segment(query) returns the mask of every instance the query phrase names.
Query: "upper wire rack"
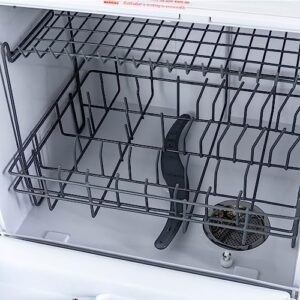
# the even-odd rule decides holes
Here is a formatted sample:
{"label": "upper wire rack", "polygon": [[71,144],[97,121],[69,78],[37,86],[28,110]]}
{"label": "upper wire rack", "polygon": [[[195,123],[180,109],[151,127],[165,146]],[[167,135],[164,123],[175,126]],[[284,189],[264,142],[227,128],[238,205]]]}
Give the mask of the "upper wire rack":
{"label": "upper wire rack", "polygon": [[33,54],[41,58],[49,54],[57,59],[66,56],[70,58],[78,57],[87,61],[92,60],[99,60],[103,63],[113,60],[120,64],[131,63],[137,68],[142,65],[149,65],[154,69],[158,67],[166,67],[170,72],[174,69],[184,69],[187,74],[191,71],[199,71],[204,74],[209,73],[233,74],[239,77],[253,77],[259,79],[266,79],[284,81],[298,81],[300,38],[296,34],[239,28],[229,29],[224,26],[215,26],[191,23],[169,22],[145,19],[119,17],[79,13],[59,12],[49,11],[16,48],[8,52],[8,61],[13,62],[21,56],[28,57]]}

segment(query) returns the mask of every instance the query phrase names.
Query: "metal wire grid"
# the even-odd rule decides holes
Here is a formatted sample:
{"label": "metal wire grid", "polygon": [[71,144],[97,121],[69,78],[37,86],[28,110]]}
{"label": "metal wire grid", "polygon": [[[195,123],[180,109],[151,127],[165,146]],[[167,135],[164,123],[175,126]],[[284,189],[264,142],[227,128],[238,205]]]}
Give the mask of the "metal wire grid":
{"label": "metal wire grid", "polygon": [[[10,51],[8,57],[10,62],[17,60],[20,56],[27,57],[34,54],[41,58],[48,54],[57,59],[66,56],[70,58],[78,57],[87,61],[95,59],[105,63],[111,60],[117,61],[119,65],[130,62],[137,68],[142,65],[150,65],[152,69],[159,67],[166,67],[170,72],[174,69],[184,69],[187,74],[191,71],[201,71],[204,75],[208,72],[213,73],[238,75],[239,79],[245,77],[261,78],[282,81],[298,81],[300,38],[295,34],[237,28],[229,30],[225,27],[174,22],[168,22],[90,14],[59,12],[49,11],[44,17],[15,49]],[[70,32],[74,33],[72,39],[66,37]]]}
{"label": "metal wire grid", "polygon": [[[240,124],[223,120],[226,102],[220,116],[213,114],[210,119],[201,119],[198,112],[191,120],[184,138],[184,146],[178,152],[187,157],[185,165],[186,174],[188,173],[190,157],[194,156],[200,159],[212,159],[216,161],[212,185],[207,189],[202,189],[202,182],[208,167],[204,167],[197,187],[182,189],[167,186],[159,176],[159,162],[162,151],[167,151],[164,144],[165,130],[165,123],[167,119],[175,120],[180,118],[180,105],[181,101],[179,92],[176,101],[177,105],[176,114],[155,113],[148,111],[155,92],[153,85],[156,81],[178,85],[199,86],[200,98],[205,88],[215,88],[216,97],[210,100],[212,112],[220,96],[220,90],[226,89],[223,84],[212,83],[206,78],[203,82],[184,80],[179,78],[173,79],[154,77],[150,67],[148,75],[131,75],[118,72],[118,63],[115,63],[115,72],[95,71],[88,72],[75,92],[69,95],[68,100],[64,106],[65,93],[71,81],[23,144],[21,151],[13,160],[9,172],[17,178],[13,188],[16,192],[32,195],[36,206],[46,200],[50,210],[54,210],[59,200],[89,205],[92,217],[96,217],[101,206],[103,207],[184,221],[183,232],[187,230],[189,222],[212,225],[216,222],[220,223],[220,227],[241,231],[246,236],[249,232],[292,239],[292,247],[294,247],[298,231],[300,204],[300,194],[295,196],[295,205],[256,198],[256,194],[262,170],[258,173],[253,196],[248,193],[248,176],[251,166],[278,168],[288,171],[299,170],[300,166],[291,165],[290,156],[298,144],[300,139],[294,125],[289,129],[280,129],[277,124],[263,127],[262,121],[257,125],[248,125],[247,118]],[[53,134],[58,128],[62,135],[73,139],[73,166],[50,166],[42,160],[42,151]],[[237,195],[223,193],[218,185],[219,167],[225,160],[245,167],[243,185]],[[136,179],[133,173],[134,156],[132,158],[135,149],[147,149],[156,152],[156,160],[152,162],[156,169],[154,181]],[[161,127],[161,145],[157,146],[135,143],[135,134],[146,116],[150,116],[160,121]],[[126,121],[124,125],[125,141],[101,138],[96,136],[105,119],[113,111],[124,114]],[[95,74],[99,76],[102,99],[99,105],[91,101],[91,94],[87,93],[83,109],[78,112],[75,108],[75,100],[79,90],[90,77]],[[114,105],[120,93],[120,77],[133,78],[136,84],[137,102],[139,109],[129,109],[127,99],[124,97],[124,108],[119,108]],[[234,224],[220,218],[209,218],[209,209],[213,208],[215,199],[232,199],[236,201],[236,208],[224,208],[237,214]],[[254,229],[249,228],[248,224],[238,219],[239,213],[283,220],[292,225],[290,229],[272,225]],[[99,171],[95,173],[87,169],[83,170],[77,166],[92,143],[99,143]],[[237,155],[239,146],[246,132],[250,128],[257,130],[257,138],[251,146],[251,157],[242,159]],[[186,147],[186,141],[190,128],[199,124],[206,124],[199,140],[199,152],[194,152]],[[293,144],[287,147],[287,156],[283,158],[284,164],[275,164],[272,159],[272,154],[283,136],[294,138]],[[119,154],[112,172],[108,172],[104,169],[103,147],[107,144],[114,144]],[[240,128],[240,134],[233,145],[231,157],[222,155],[222,144],[230,128]],[[279,209],[280,213],[258,213],[250,209],[246,210],[238,209],[241,201],[249,201],[253,209],[255,204],[262,204],[273,210]],[[277,137],[268,150],[264,144],[260,160],[254,159],[254,153],[260,139],[267,139],[271,132],[276,133]],[[280,93],[276,91],[277,80],[271,90],[257,88],[254,92],[265,95],[267,102],[279,95],[287,97],[285,103],[289,101],[291,93]],[[110,83],[116,82],[116,93],[110,102],[106,98],[106,92],[103,80],[104,75],[111,77]],[[169,209],[154,205],[163,202],[183,203],[183,213],[170,214]],[[151,93],[145,105],[142,105],[139,84],[141,80],[148,80]],[[217,129],[208,151],[203,151],[203,142],[210,126],[216,125]],[[252,90],[239,86],[238,88],[227,87],[235,92],[230,102],[232,107],[241,92],[247,92],[251,98]],[[152,193],[152,189],[168,189],[175,189],[173,199]],[[179,190],[184,190],[194,195],[190,202],[177,200],[176,195]],[[73,117],[75,131],[65,129],[64,118],[69,112]],[[42,139],[38,138],[42,127],[50,116],[53,120],[49,129]],[[121,164],[125,159],[127,163],[128,177],[121,177],[118,171]],[[128,195],[138,197],[138,203],[130,203],[123,198]],[[75,193],[67,191],[72,185],[85,192]],[[107,180],[105,185],[92,184],[98,178]],[[87,125],[87,134],[80,130],[83,119]],[[124,183],[134,184],[132,189],[120,187]],[[26,171],[22,167],[22,157],[26,157]],[[134,126],[131,120],[133,115],[137,115],[137,120]],[[194,208],[204,210],[204,213],[194,212]],[[204,195],[204,203],[199,200],[199,195]],[[195,106],[199,108],[199,99],[195,99]],[[99,110],[103,113],[97,121],[94,116],[99,116]],[[300,94],[295,93],[292,97],[299,98]],[[227,120],[231,120],[231,109]],[[281,209],[290,211],[282,214]],[[219,129],[225,124],[224,131]],[[267,163],[263,158],[268,156]],[[272,111],[269,118],[273,118]],[[99,198],[100,190],[103,194]],[[294,119],[298,116],[296,111]],[[51,188],[55,184],[57,188]],[[277,115],[281,113],[280,108]]]}

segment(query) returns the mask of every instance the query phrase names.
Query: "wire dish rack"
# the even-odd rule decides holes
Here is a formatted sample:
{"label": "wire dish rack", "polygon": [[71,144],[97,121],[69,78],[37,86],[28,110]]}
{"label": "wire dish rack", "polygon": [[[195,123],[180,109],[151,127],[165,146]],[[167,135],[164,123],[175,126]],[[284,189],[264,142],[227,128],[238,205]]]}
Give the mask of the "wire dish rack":
{"label": "wire dish rack", "polygon": [[[299,38],[296,34],[238,28],[230,30],[224,26],[215,26],[190,23],[170,22],[90,14],[49,11],[16,48],[8,51],[8,60],[13,63],[21,56],[28,57],[35,54],[40,58],[50,55],[57,59],[66,56],[70,58],[81,58],[87,61],[98,60],[105,63],[111,60],[116,61],[120,64],[131,63],[137,68],[142,65],[150,65],[152,69],[159,67],[167,68],[170,72],[174,69],[183,69],[188,75],[190,71],[201,71],[205,76],[206,72],[221,74],[229,74],[241,77],[261,78],[273,80],[277,77],[278,81],[298,81],[299,57],[300,53]],[[223,55],[224,50],[228,51],[227,56]]]}
{"label": "wire dish rack", "polygon": [[[223,121],[227,103],[223,101],[222,92],[225,88],[224,80],[220,78],[220,83],[211,83],[208,77],[195,81],[154,76],[150,67],[147,75],[134,75],[120,72],[115,62],[115,71],[89,71],[75,92],[66,95],[66,88],[37,125],[23,145],[21,150],[13,160],[9,172],[17,178],[14,188],[16,192],[30,195],[34,204],[38,206],[43,200],[47,202],[50,210],[54,209],[60,200],[89,205],[92,217],[97,215],[102,207],[183,221],[185,232],[190,222],[213,226],[217,222],[219,227],[241,232],[245,240],[248,235],[255,234],[281,237],[291,239],[294,247],[298,231],[299,213],[299,196],[295,195],[295,203],[291,204],[258,198],[256,194],[262,170],[271,168],[281,170],[285,173],[298,171],[300,166],[291,163],[291,157],[300,140],[300,135],[293,124],[288,128],[281,128],[276,122],[273,129],[271,120],[275,111],[271,111],[267,125],[261,118],[256,125],[248,125],[247,118],[242,118],[240,123],[235,122],[231,114],[241,95],[251,101],[253,93],[263,94],[265,100],[262,110],[266,103],[274,101],[279,94],[289,99],[299,98],[300,94],[282,93],[276,92],[276,81],[270,90],[258,87],[254,91],[245,87],[242,81],[238,87],[227,87],[234,92],[228,110],[227,121]],[[185,177],[196,164],[198,182],[194,181],[189,188],[168,187],[161,176],[159,160],[164,151],[169,151],[164,143],[167,127],[181,117],[182,98],[178,92],[175,108],[169,112],[155,112],[151,106],[158,88],[157,83],[169,90],[199,89],[199,97],[193,100],[196,114],[189,120],[186,132],[183,135],[182,147],[176,152],[185,158]],[[236,194],[225,193],[220,185],[220,170],[225,163],[238,167],[242,184]],[[224,207],[224,211],[235,213],[234,221],[218,215],[211,216],[211,211],[222,200],[233,200],[236,206]],[[202,118],[198,106],[205,100],[201,98],[207,88],[213,89],[215,96],[206,100],[205,107],[209,105],[210,111],[208,119]],[[136,92],[135,103],[129,102],[125,96],[121,102],[116,100],[123,95],[123,80],[130,83]],[[249,217],[254,215],[269,220],[282,220],[277,227],[265,221],[262,225],[249,225]],[[167,189],[190,192],[190,200],[179,200],[166,194]],[[214,163],[213,172],[207,189],[202,186],[211,159]],[[183,212],[171,214],[169,206],[170,202],[183,204]],[[255,187],[249,191],[249,176],[253,168],[257,169]],[[278,147],[285,150],[286,156],[280,156],[280,162],[275,162],[273,157]],[[53,166],[56,151],[61,158],[67,152],[67,158]],[[98,81],[99,91],[93,96],[88,89]],[[113,124],[118,124],[114,132],[110,131],[109,137],[101,136]],[[107,89],[114,87],[115,93],[111,99],[107,98]],[[79,91],[83,91],[82,106],[77,107]],[[60,145],[62,140],[67,141],[69,146],[53,148],[53,144]],[[217,113],[215,105],[219,102],[223,103],[221,111]],[[247,210],[241,207],[244,202],[251,203]],[[264,210],[255,210],[256,205],[263,206]],[[152,131],[156,138],[154,143],[150,136]],[[250,151],[242,150],[244,144]],[[280,115],[280,108],[277,112],[277,120]],[[68,86],[75,80],[75,74]],[[200,133],[196,139],[194,132]],[[144,88],[142,93],[140,87],[141,83]],[[143,164],[141,173],[138,167]],[[253,138],[249,140],[249,131]],[[149,174],[145,179],[142,174]],[[281,143],[282,139],[289,142]]]}
{"label": "wire dish rack", "polygon": [[[297,125],[300,110],[298,80],[300,38],[295,35],[237,28],[230,30],[224,27],[195,24],[188,24],[87,14],[49,11],[16,48],[12,51],[7,43],[2,45],[2,54],[11,63],[22,57],[52,55],[56,60],[67,56],[72,61],[75,71],[71,79],[47,112],[43,116],[24,142],[18,134],[18,123],[12,96],[10,106],[19,152],[13,157],[9,173],[16,177],[14,188],[16,192],[29,195],[33,205],[38,206],[45,200],[50,210],[55,210],[60,200],[89,206],[92,217],[96,217],[101,208],[106,208],[183,221],[183,233],[187,230],[190,223],[202,223],[207,234],[213,239],[225,232],[214,233],[214,228],[224,228],[238,233],[242,245],[249,240],[259,243],[257,235],[265,240],[269,236],[291,239],[291,247],[295,246],[298,231],[300,208],[300,192],[293,194],[292,202],[282,199],[260,198],[258,190],[265,172],[271,171],[280,174],[281,178],[297,178],[300,168],[296,159],[299,148],[300,135]],[[178,153],[184,162],[184,182],[190,181],[189,187],[168,186],[163,179],[160,168],[161,154],[167,152]],[[167,130],[178,120],[184,119],[188,122],[179,150],[170,150],[165,143]],[[113,68],[108,71],[90,70],[81,79],[79,73],[84,63],[96,59],[106,67],[108,62]],[[165,108],[160,107],[159,91],[167,91]],[[292,117],[286,126],[282,120],[286,110],[292,111]],[[170,211],[170,203],[182,205],[182,212]],[[235,189],[229,189],[231,182],[224,183],[224,178],[236,178]],[[164,76],[155,71],[164,66],[172,76]],[[189,193],[189,199],[180,200],[175,197],[181,192]],[[125,68],[129,62],[138,72],[134,73]],[[242,115],[236,116],[236,107],[242,108]],[[4,58],[4,66],[9,83],[8,69]],[[190,113],[191,118],[185,119],[182,113]],[[186,111],[186,101],[193,110]],[[196,96],[189,99],[190,91]],[[173,198],[168,194],[168,190],[173,192]],[[131,90],[130,98],[125,94]],[[234,82],[228,76],[233,74]],[[254,111],[253,102],[258,107]],[[175,69],[178,76],[173,76]],[[285,88],[279,86],[284,82]],[[250,221],[256,219],[255,224]]]}

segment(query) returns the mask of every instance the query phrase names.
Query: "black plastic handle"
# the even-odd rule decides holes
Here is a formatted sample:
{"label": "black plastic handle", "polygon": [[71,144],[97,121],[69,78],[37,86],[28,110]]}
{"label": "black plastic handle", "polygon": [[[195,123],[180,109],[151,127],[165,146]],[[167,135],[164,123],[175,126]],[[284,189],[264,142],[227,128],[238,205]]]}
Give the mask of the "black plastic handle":
{"label": "black plastic handle", "polygon": [[[170,129],[165,139],[165,145],[166,151],[163,152],[161,158],[161,166],[162,174],[167,185],[174,188],[169,188],[170,197],[173,198],[174,194],[174,189],[178,184],[178,188],[189,188],[188,178],[185,186],[184,174],[185,170],[178,153],[170,152],[167,150],[178,150],[179,139],[184,128],[189,121],[191,115],[185,114],[180,116],[181,119],[176,120],[172,127]],[[155,247],[161,250],[167,248],[176,235],[183,221],[168,218],[168,219],[161,233],[155,242]],[[170,216],[177,216],[183,213],[183,206],[181,203],[177,203],[171,202],[170,207]],[[177,200],[188,200],[189,196],[188,192],[178,190],[176,197]]]}

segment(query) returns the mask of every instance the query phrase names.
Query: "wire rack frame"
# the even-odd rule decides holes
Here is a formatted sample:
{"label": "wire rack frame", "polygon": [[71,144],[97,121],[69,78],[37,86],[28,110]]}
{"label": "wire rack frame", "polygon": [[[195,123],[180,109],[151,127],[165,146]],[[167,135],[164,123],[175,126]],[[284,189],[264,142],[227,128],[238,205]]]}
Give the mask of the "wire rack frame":
{"label": "wire rack frame", "polygon": [[[167,68],[170,72],[174,69],[182,69],[188,74],[192,71],[200,71],[204,75],[208,73],[229,74],[238,76],[238,78],[251,77],[257,80],[262,79],[294,82],[298,85],[298,78],[300,54],[300,37],[287,33],[280,34],[269,31],[248,30],[240,28],[230,31],[224,27],[207,25],[189,24],[177,22],[171,23],[169,22],[116,17],[101,15],[49,11],[41,20],[18,45],[15,49],[8,51],[8,61],[15,62],[20,56],[27,57],[35,53],[40,59],[49,54],[56,59],[66,56],[73,60],[76,57],[89,61],[93,59],[99,60],[103,63],[114,61],[121,65],[125,63],[132,63],[137,69],[142,65],[149,65],[153,70],[158,67]],[[73,39],[63,37],[73,31]],[[286,60],[287,56],[294,58],[291,62]],[[227,54],[220,54],[220,49],[224,50]],[[177,43],[178,47],[174,50],[173,43]],[[229,35],[232,39],[225,39]],[[271,54],[272,60],[268,59]],[[228,40],[233,40],[229,44]],[[125,38],[128,42],[124,43]],[[155,46],[158,42],[159,47]]]}
{"label": "wire rack frame", "polygon": [[[267,135],[271,130],[279,134],[277,138],[270,149],[268,163],[264,162],[265,147],[263,151],[262,158],[259,162],[252,159],[242,161],[236,155],[238,145],[249,125],[240,124],[241,132],[233,147],[234,151],[232,157],[222,157],[221,144],[225,138],[228,128],[235,125],[228,122],[225,130],[213,138],[209,153],[201,152],[201,144],[205,136],[206,129],[200,138],[198,153],[193,153],[183,146],[179,153],[188,157],[185,167],[186,173],[189,167],[189,157],[194,156],[211,158],[217,161],[214,173],[213,184],[206,190],[202,188],[201,179],[197,188],[181,188],[168,186],[158,177],[159,161],[162,151],[169,151],[164,146],[164,123],[167,118],[174,119],[180,118],[180,97],[175,115],[154,114],[148,111],[155,92],[153,85],[154,81],[170,82],[177,84],[198,85],[203,89],[209,86],[213,87],[218,91],[224,86],[211,83],[207,78],[202,82],[195,82],[179,79],[170,79],[154,77],[150,67],[149,76],[127,75],[119,72],[117,63],[115,63],[115,72],[93,71],[88,72],[75,92],[69,95],[65,106],[61,107],[66,89],[60,95],[23,144],[18,155],[13,158],[9,173],[17,177],[13,188],[17,192],[35,196],[35,205],[39,206],[43,200],[47,201],[49,209],[53,210],[60,200],[88,205],[94,218],[98,213],[101,206],[121,210],[180,220],[184,222],[183,230],[186,231],[189,222],[212,225],[214,221],[226,221],[219,227],[242,231],[244,236],[250,233],[255,233],[280,237],[291,239],[294,248],[298,231],[300,200],[299,193],[294,205],[274,202],[247,195],[248,176],[251,166],[255,164],[262,168],[267,167],[297,170],[300,168],[289,164],[277,165],[272,162],[272,153],[277,146],[283,135],[292,135],[296,140],[288,150],[290,154],[298,144],[299,134],[293,130],[282,130],[270,126],[264,127],[251,125],[260,133],[257,138],[261,139],[263,134]],[[262,203],[269,207],[289,209],[290,214],[274,213],[261,213],[263,217],[279,219],[290,221],[291,225],[290,229],[273,226],[264,226],[253,228],[246,221],[235,224],[229,224],[228,220],[208,218],[208,210],[214,207],[210,199],[214,197],[232,199],[237,202],[237,208],[225,208],[225,210],[251,215],[260,213],[238,209],[240,201],[249,201],[254,207],[254,203]],[[85,135],[81,132],[71,133],[64,130],[63,119],[66,113],[70,111],[73,116],[75,131],[79,129],[79,120],[73,105],[76,94],[91,74],[97,74],[100,78],[102,95],[105,95],[105,86],[101,79],[104,74],[112,76],[117,87],[115,95],[109,103],[103,96],[101,105],[91,105],[89,92],[84,103],[83,118],[87,114],[86,122],[89,135]],[[124,100],[125,107],[116,110],[125,116],[124,132],[127,137],[127,141],[112,140],[97,138],[96,133],[101,127],[108,114],[115,110],[114,104],[120,93],[120,77],[131,77],[135,79],[136,85],[137,99],[139,110],[129,110],[126,98]],[[72,137],[74,141],[73,154],[74,165],[71,169],[63,166],[52,167],[42,162],[42,150],[57,127],[64,136]],[[220,164],[226,160],[246,166],[242,188],[236,195],[223,193],[218,186],[218,175]],[[134,178],[132,164],[134,160],[132,157],[133,149],[146,148],[154,151],[158,154],[154,163],[156,170],[156,177],[153,182],[148,179],[140,180]],[[146,115],[159,119],[161,123],[161,135],[162,145],[158,147],[134,143],[134,136],[141,123]],[[78,165],[92,141],[99,143],[99,172],[93,173],[87,169],[83,170],[79,169]],[[107,144],[114,144],[120,153],[115,166],[112,172],[108,174],[103,165],[103,147]],[[141,78],[148,79],[151,93],[145,105],[141,105],[139,94],[139,82]],[[183,213],[170,214],[170,210],[151,205],[156,201],[179,203],[183,204]],[[196,116],[190,120],[189,128],[198,123],[205,122],[207,129],[214,121],[219,127],[223,122],[223,114],[218,118],[213,116],[210,120],[203,120]],[[46,134],[39,140],[39,131],[51,113],[57,115]],[[149,192],[149,188],[166,189],[174,189],[174,199]],[[194,198],[189,202],[175,199],[177,192],[182,190],[194,194]],[[121,177],[118,171],[120,164],[127,158],[128,177]],[[133,195],[140,199],[139,205],[123,201],[124,195]],[[278,92],[273,88],[269,91],[257,89],[257,93],[265,94],[268,100]],[[77,194],[66,192],[69,186],[76,186],[84,190],[85,194]],[[108,179],[108,185],[96,185],[92,183],[94,178]],[[95,110],[101,110],[105,112],[97,123],[94,118]],[[123,189],[119,186],[124,182],[128,182],[135,185],[134,189]],[[235,103],[239,93],[244,87],[240,86],[236,91],[230,103]],[[138,120],[135,125],[131,124],[130,115],[138,114]],[[94,197],[93,191],[103,191],[102,197]],[[204,208],[204,214],[195,213],[194,208]],[[218,156],[212,154],[212,150],[216,144]],[[198,200],[200,195],[205,195],[204,204]],[[82,180],[76,181],[71,177],[77,174]],[[53,183],[57,184],[59,190],[51,189]],[[25,170],[22,157],[27,157]],[[212,98],[211,104],[213,108],[217,100]],[[110,193],[115,195],[114,199],[107,199]],[[45,171],[51,171],[51,176],[45,175]],[[201,177],[203,177],[207,169],[205,167]],[[257,141],[252,146],[254,152]],[[142,186],[144,192],[138,192]],[[290,93],[284,94],[287,98]],[[188,129],[184,141],[188,134]],[[37,181],[37,185],[32,184]]]}

